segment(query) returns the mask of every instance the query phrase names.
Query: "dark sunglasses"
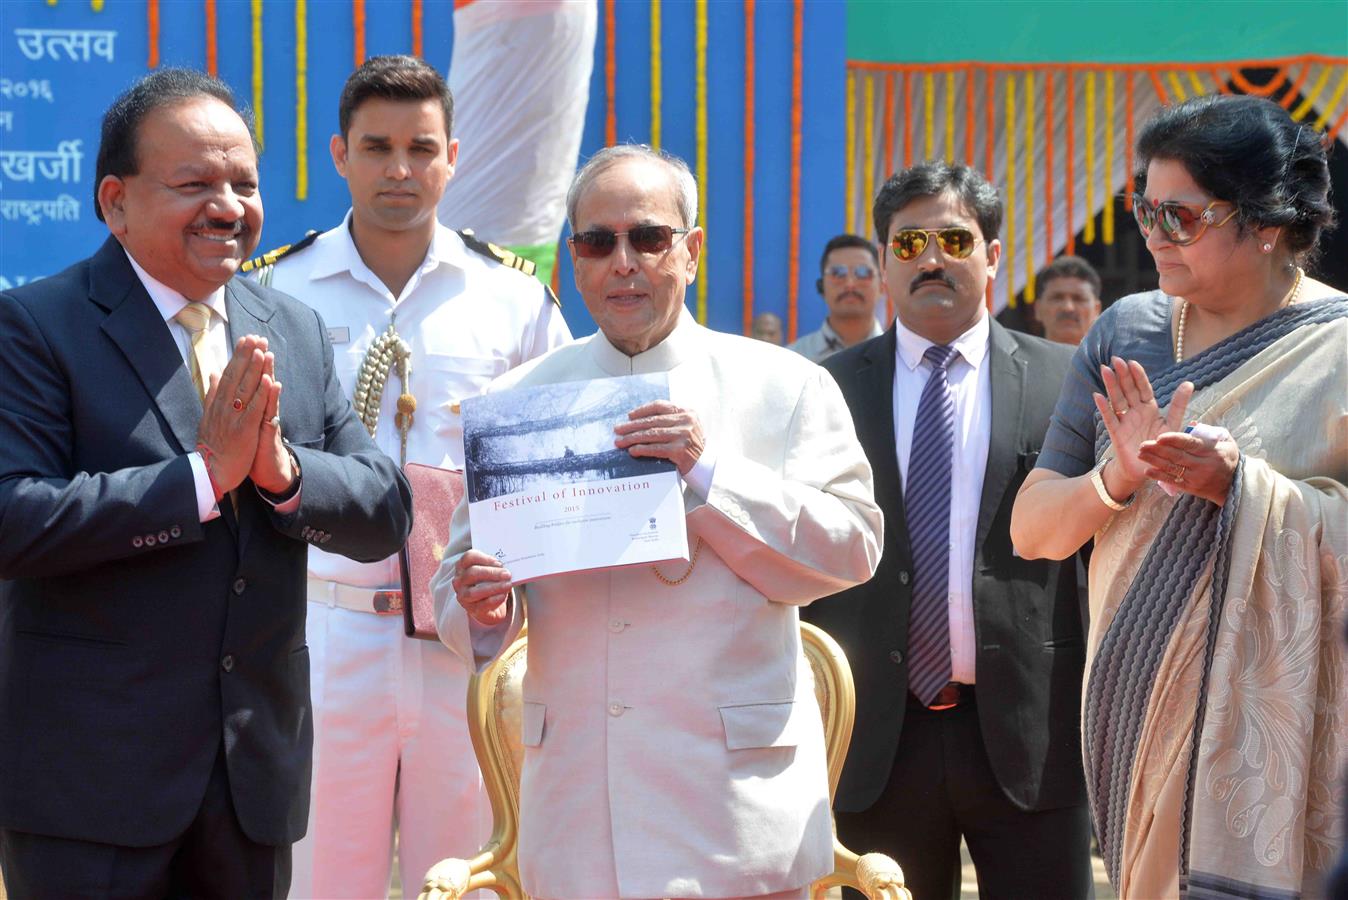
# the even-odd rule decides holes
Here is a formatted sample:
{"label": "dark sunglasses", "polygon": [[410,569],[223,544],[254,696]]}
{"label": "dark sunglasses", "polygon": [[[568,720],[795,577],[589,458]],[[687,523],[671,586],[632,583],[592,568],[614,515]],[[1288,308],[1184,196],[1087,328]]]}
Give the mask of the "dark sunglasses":
{"label": "dark sunglasses", "polygon": [[945,255],[955,259],[964,259],[970,256],[979,240],[970,229],[963,227],[950,227],[936,230],[910,228],[900,229],[893,237],[890,244],[893,254],[901,261],[910,261],[920,256],[927,248],[930,238],[934,236],[940,249]]}
{"label": "dark sunglasses", "polygon": [[641,225],[624,232],[616,232],[605,229],[595,229],[573,234],[569,240],[577,255],[582,258],[591,259],[604,258],[612,253],[620,236],[626,235],[633,249],[643,255],[658,255],[666,252],[672,247],[675,236],[687,234],[690,229],[659,225]]}
{"label": "dark sunglasses", "polygon": [[838,280],[843,280],[850,274],[857,280],[868,280],[876,274],[876,270],[869,265],[861,264],[851,267],[840,264],[834,264],[825,268],[824,272],[826,276]]}
{"label": "dark sunglasses", "polygon": [[[1196,242],[1209,226],[1222,228],[1237,212],[1233,204],[1226,201],[1214,200],[1204,207],[1173,201],[1148,202],[1141,193],[1133,193],[1132,198],[1133,213],[1143,237],[1148,238],[1153,228],[1159,227],[1169,242],[1178,246],[1185,246]],[[1218,221],[1217,206],[1232,206],[1231,212]]]}

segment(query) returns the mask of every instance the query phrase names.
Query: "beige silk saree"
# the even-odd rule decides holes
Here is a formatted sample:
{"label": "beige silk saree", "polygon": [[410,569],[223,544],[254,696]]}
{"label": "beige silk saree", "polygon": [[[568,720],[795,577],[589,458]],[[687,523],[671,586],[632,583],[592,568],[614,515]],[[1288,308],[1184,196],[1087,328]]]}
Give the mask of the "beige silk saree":
{"label": "beige silk saree", "polygon": [[[1285,309],[1158,376],[1154,388],[1163,406],[1184,379],[1196,382],[1189,417],[1229,430],[1242,453],[1225,506],[1184,494],[1171,498],[1152,483],[1098,534],[1090,571],[1091,624],[1083,718],[1087,779],[1095,825],[1111,880],[1122,898],[1313,897],[1343,838],[1339,815],[1344,787],[1339,780],[1348,747],[1348,658],[1343,640],[1348,591],[1348,298],[1341,297]],[[1113,455],[1101,428],[1097,457]]]}

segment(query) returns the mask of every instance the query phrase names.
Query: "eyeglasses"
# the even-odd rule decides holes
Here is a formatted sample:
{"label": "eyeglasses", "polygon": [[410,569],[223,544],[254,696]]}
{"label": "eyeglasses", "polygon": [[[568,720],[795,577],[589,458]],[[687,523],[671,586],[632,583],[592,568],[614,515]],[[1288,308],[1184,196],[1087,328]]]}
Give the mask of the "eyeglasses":
{"label": "eyeglasses", "polygon": [[843,281],[850,274],[857,280],[863,281],[872,278],[876,273],[876,269],[866,264],[860,264],[850,267],[840,264],[834,264],[825,268],[824,274],[830,278]]}
{"label": "eyeglasses", "polygon": [[658,255],[666,252],[672,247],[675,236],[687,234],[690,229],[659,225],[640,225],[623,232],[616,232],[605,229],[595,229],[574,234],[568,239],[580,258],[593,259],[604,258],[611,254],[617,245],[617,239],[626,234],[633,250],[645,255]]}
{"label": "eyeglasses", "polygon": [[970,256],[979,240],[970,229],[963,227],[951,227],[940,229],[927,229],[905,228],[896,232],[891,241],[891,251],[901,261],[911,261],[924,253],[931,237],[935,236],[938,246],[945,255],[955,259],[964,259]]}
{"label": "eyeglasses", "polygon": [[[1233,204],[1226,201],[1214,200],[1202,208],[1195,204],[1185,204],[1178,201],[1159,201],[1151,204],[1141,193],[1134,193],[1132,197],[1133,213],[1143,237],[1148,238],[1154,227],[1159,227],[1169,242],[1178,246],[1185,246],[1196,242],[1209,226],[1222,228],[1237,212]],[[1229,205],[1233,207],[1231,212],[1218,222],[1214,207]]]}

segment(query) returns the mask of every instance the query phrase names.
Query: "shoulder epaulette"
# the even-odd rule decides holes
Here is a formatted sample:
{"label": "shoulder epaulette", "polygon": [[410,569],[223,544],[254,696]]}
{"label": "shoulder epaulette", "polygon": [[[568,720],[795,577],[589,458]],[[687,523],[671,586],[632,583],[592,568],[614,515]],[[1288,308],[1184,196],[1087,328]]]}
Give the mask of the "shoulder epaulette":
{"label": "shoulder epaulette", "polygon": [[531,276],[536,274],[536,265],[533,261],[492,243],[484,241],[476,236],[471,229],[463,229],[456,232],[469,249],[509,267]]}
{"label": "shoulder epaulette", "polygon": [[281,246],[245,262],[241,265],[240,270],[243,274],[249,274],[255,270],[259,270],[258,280],[265,284],[270,281],[268,269],[281,259],[298,252],[310,246],[319,236],[320,232],[310,229],[302,239],[294,243]]}

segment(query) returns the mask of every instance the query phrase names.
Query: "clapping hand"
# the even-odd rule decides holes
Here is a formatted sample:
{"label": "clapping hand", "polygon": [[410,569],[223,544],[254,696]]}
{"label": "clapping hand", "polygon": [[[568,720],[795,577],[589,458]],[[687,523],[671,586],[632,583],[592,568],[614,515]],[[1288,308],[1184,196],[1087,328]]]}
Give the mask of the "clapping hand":
{"label": "clapping hand", "polygon": [[263,406],[256,452],[248,475],[257,487],[272,494],[284,494],[290,489],[296,476],[290,453],[282,441],[279,414],[282,384],[275,380],[274,358],[269,352],[258,390]]}
{"label": "clapping hand", "polygon": [[1214,440],[1201,437],[1197,434],[1171,431],[1160,435],[1155,440],[1143,442],[1139,450],[1138,458],[1148,466],[1147,477],[1169,484],[1180,490],[1203,498],[1220,506],[1224,504],[1239,460],[1239,447],[1226,433]]}
{"label": "clapping hand", "polygon": [[1101,373],[1107,396],[1094,392],[1093,397],[1110,437],[1118,466],[1117,483],[1110,486],[1110,493],[1117,497],[1133,493],[1150,477],[1149,472],[1153,467],[1139,455],[1145,442],[1153,442],[1163,433],[1179,431],[1194,387],[1191,382],[1185,382],[1177,389],[1164,415],[1157,404],[1147,373],[1139,363],[1114,357],[1111,366],[1101,365]]}
{"label": "clapping hand", "polygon": [[221,374],[211,376],[198,431],[198,442],[216,490],[222,494],[237,488],[253,468],[259,442],[260,424],[267,407],[267,398],[262,389],[265,370],[274,364],[265,338],[249,335],[239,339],[230,360]]}

